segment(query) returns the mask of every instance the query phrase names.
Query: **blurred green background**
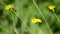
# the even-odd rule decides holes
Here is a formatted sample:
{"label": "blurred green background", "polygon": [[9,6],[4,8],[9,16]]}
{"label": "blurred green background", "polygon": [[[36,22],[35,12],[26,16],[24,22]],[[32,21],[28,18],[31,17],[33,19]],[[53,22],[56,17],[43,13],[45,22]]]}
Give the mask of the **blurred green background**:
{"label": "blurred green background", "polygon": [[[55,8],[55,12],[57,16],[60,19],[60,0],[34,0],[39,9],[41,10],[42,14],[43,14],[47,22],[47,24],[45,23],[45,21],[34,4],[34,5],[33,0],[0,0],[0,34],[60,34],[60,23],[58,21],[55,16],[54,13],[52,11],[48,9],[48,6],[53,5],[57,7]],[[37,24],[32,23],[31,21],[33,18],[38,18],[42,20],[42,23],[37,23]],[[9,4],[13,4],[14,6],[13,10],[5,10],[5,6]],[[15,27],[17,28],[15,30],[17,30],[17,32],[14,32],[14,29]],[[48,24],[49,28],[47,27],[47,24]],[[18,16],[15,13],[17,13],[18,14]],[[50,31],[49,28],[52,30]],[[20,17],[22,18],[20,19]],[[14,12],[16,12],[14,13]],[[19,17],[18,17],[19,16]],[[22,20],[21,20],[22,19]],[[51,33],[52,32],[52,33]]]}

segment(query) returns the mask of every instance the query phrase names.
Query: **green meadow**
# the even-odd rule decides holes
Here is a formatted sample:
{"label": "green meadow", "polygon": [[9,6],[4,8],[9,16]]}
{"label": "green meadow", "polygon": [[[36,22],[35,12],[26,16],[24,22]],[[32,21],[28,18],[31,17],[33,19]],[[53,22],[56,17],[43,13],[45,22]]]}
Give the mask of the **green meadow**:
{"label": "green meadow", "polygon": [[60,34],[60,0],[0,0],[0,34]]}

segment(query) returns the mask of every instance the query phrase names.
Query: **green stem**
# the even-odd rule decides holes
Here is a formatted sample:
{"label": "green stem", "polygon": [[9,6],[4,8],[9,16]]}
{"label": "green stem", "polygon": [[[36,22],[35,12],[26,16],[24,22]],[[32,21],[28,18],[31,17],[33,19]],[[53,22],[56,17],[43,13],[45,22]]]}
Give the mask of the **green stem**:
{"label": "green stem", "polygon": [[39,12],[41,16],[42,16],[45,21],[45,22],[51,33],[52,34],[53,34],[45,18],[41,11],[34,0],[33,1],[33,2],[35,6]]}
{"label": "green stem", "polygon": [[32,33],[31,29],[26,25],[28,24],[25,24],[25,23],[22,18],[22,17],[17,14],[13,9],[12,11],[20,20],[21,18],[21,20],[26,27],[28,27],[29,31]]}
{"label": "green stem", "polygon": [[[27,27],[28,27],[29,31],[32,33],[33,33],[31,29],[26,25],[28,24],[25,24],[25,23],[21,17],[21,16],[18,15],[15,11],[11,9],[14,14],[20,19],[21,19],[22,23]],[[1,3],[5,6],[7,5],[1,1]]]}
{"label": "green stem", "polygon": [[53,9],[53,12],[59,23],[60,23],[60,21],[57,15],[54,11]]}

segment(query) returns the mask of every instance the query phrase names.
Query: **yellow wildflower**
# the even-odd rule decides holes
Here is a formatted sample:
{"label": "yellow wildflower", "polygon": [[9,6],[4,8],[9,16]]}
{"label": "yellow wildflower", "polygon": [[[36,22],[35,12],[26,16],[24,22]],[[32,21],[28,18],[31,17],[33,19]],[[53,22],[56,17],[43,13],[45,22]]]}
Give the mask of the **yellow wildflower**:
{"label": "yellow wildflower", "polygon": [[7,10],[14,8],[13,7],[13,5],[11,3],[10,5],[6,5],[5,8]]}
{"label": "yellow wildflower", "polygon": [[49,6],[47,7],[51,10],[53,10],[57,7],[55,6],[51,5],[53,6]]}
{"label": "yellow wildflower", "polygon": [[32,21],[34,23],[38,23],[43,22],[39,19],[33,18]]}

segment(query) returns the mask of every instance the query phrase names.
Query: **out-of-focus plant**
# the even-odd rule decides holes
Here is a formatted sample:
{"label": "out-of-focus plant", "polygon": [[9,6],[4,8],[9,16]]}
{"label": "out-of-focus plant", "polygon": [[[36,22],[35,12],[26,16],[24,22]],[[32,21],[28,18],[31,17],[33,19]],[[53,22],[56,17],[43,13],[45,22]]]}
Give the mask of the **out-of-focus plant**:
{"label": "out-of-focus plant", "polygon": [[60,34],[60,3],[59,5],[60,1],[60,0],[0,0],[0,34]]}

